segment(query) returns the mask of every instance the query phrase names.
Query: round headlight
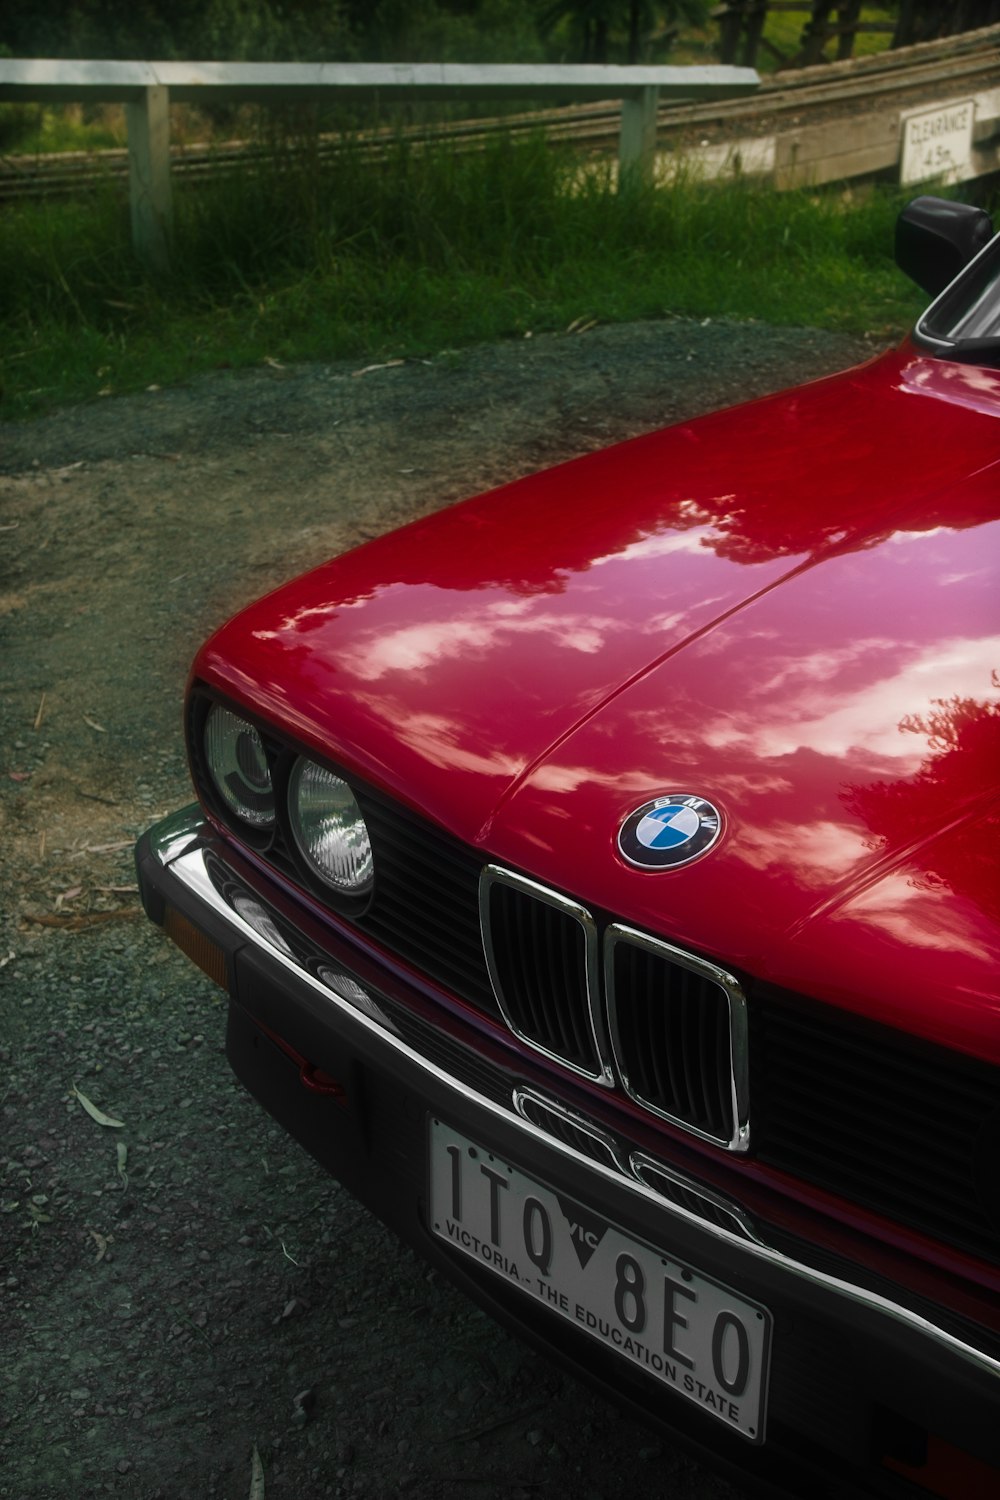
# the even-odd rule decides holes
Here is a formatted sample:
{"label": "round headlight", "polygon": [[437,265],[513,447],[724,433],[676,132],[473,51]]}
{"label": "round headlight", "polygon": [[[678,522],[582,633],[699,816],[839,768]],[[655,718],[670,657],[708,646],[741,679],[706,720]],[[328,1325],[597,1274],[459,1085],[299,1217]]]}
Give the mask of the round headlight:
{"label": "round headlight", "polygon": [[238,817],[255,828],[261,829],[273,825],[275,816],[273,788],[262,741],[258,732],[250,723],[217,703],[210,710],[205,724],[204,747],[207,764],[215,787],[227,807]]}
{"label": "round headlight", "polygon": [[369,892],[373,882],[373,855],[368,830],[358,804],[349,786],[338,776],[309,760],[299,759],[293,768],[289,789],[289,809],[291,825],[299,850],[311,871],[330,887],[345,895],[360,896]]}

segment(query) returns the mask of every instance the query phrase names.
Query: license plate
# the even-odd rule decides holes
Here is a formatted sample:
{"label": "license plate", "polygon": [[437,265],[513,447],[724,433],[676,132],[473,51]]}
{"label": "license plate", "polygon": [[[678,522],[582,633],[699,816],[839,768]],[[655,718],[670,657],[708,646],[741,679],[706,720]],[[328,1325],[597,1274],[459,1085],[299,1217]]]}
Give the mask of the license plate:
{"label": "license plate", "polygon": [[635,1238],[565,1195],[542,1184],[435,1118],[430,1121],[431,1226],[435,1235],[611,1349],[752,1442],[763,1442],[770,1313],[655,1247]]}

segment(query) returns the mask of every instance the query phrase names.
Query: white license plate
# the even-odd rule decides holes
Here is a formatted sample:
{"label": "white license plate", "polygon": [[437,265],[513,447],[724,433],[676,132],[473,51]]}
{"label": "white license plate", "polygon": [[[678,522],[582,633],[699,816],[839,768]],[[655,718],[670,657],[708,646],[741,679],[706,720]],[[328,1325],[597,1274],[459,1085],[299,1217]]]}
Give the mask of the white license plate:
{"label": "white license plate", "polygon": [[763,1442],[770,1317],[768,1311],[673,1258],[664,1247],[655,1248],[629,1235],[568,1197],[543,1185],[435,1118],[430,1121],[431,1228],[438,1237],[582,1330],[754,1443]]}

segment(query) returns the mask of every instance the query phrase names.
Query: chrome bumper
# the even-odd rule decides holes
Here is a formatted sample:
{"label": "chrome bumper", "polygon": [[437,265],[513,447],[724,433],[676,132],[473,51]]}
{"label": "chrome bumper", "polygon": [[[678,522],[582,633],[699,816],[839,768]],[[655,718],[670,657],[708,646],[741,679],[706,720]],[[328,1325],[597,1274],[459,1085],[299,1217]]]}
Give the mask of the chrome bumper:
{"label": "chrome bumper", "polygon": [[[523,1138],[525,1159],[537,1158],[539,1149],[555,1152],[613,1188],[682,1221],[736,1255],[749,1272],[776,1272],[816,1298],[862,1312],[870,1329],[880,1325],[888,1339],[916,1338],[926,1352],[975,1380],[1000,1380],[1000,1358],[926,1314],[846,1276],[838,1276],[767,1244],[767,1230],[750,1219],[738,1205],[639,1152],[608,1150],[605,1157],[586,1155],[530,1120],[524,1103],[531,1090],[513,1089],[505,1106],[457,1080],[409,1043],[392,1019],[392,1003],[342,963],[324,956],[308,938],[296,941],[287,918],[268,905],[266,896],[235,875],[228,890],[211,868],[224,863],[224,849],[196,806],[191,806],[155,825],[140,844],[139,868],[148,910],[149,863],[166,876],[162,893],[169,905],[173,886],[185,895],[184,909],[202,913],[209,925],[227,930],[232,947],[250,945],[280,967],[296,986],[304,986],[328,1008],[331,1028],[363,1033],[405,1064],[418,1089],[422,1078],[438,1099],[449,1095],[465,1114],[471,1105],[480,1117],[491,1119]],[[672,1177],[714,1211],[712,1219],[670,1199],[654,1186],[658,1174]]]}

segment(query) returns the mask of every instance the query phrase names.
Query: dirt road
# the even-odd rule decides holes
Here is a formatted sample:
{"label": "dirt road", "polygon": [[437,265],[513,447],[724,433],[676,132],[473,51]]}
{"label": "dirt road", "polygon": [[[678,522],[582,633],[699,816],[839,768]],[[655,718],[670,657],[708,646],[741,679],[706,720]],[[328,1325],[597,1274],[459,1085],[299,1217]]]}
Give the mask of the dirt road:
{"label": "dirt road", "polygon": [[[383,1230],[272,1125],[231,1080],[222,1053],[223,1006],[217,993],[138,914],[130,852],[133,839],[156,816],[190,800],[178,722],[186,667],[200,639],[236,607],[305,566],[449,500],[641,430],[840,367],[870,353],[858,342],[809,331],[675,321],[540,338],[370,369],[322,365],[218,375],[192,386],[70,409],[29,425],[0,425],[0,892],[0,1496],[12,1499],[244,1500],[258,1452],[268,1500],[337,1496],[562,1497],[620,1500],[637,1492],[716,1500],[735,1493],[491,1325]],[[121,1125],[99,1124],[79,1095]]]}

